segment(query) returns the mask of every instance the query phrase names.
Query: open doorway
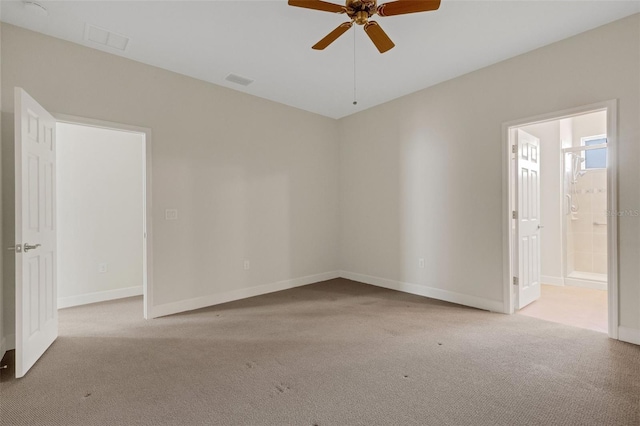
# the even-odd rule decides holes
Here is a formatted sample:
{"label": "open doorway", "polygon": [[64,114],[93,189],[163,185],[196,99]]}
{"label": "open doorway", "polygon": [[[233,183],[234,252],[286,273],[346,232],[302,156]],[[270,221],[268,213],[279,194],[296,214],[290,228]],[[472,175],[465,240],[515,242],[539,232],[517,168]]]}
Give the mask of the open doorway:
{"label": "open doorway", "polygon": [[[58,211],[57,158],[58,145],[57,134],[57,123],[68,123],[93,128],[116,130],[140,134],[144,136],[139,159],[141,171],[134,180],[141,181],[142,195],[137,195],[142,205],[142,213],[133,232],[142,247],[142,268],[143,318],[153,318],[151,310],[153,303],[151,195],[151,133],[149,129],[69,116],[53,116],[22,88],[16,87],[14,91],[15,137],[14,175],[15,243],[9,249],[15,253],[15,343],[15,378],[23,377],[58,337],[58,229],[60,216],[75,214],[89,203],[79,193],[85,190],[94,191],[100,197],[97,184],[86,184],[86,169],[73,178],[88,187],[82,190],[70,191],[71,200],[68,204],[68,211]],[[119,173],[117,162],[106,160],[96,152],[83,156],[82,161],[94,164],[96,168],[105,167]],[[98,274],[109,270],[108,261],[102,261],[98,258],[87,263],[98,263]],[[97,229],[95,222],[85,228],[75,231],[80,234],[90,234]],[[80,241],[80,249],[87,249]],[[106,225],[107,230],[114,227]]]}
{"label": "open doorway", "polygon": [[510,281],[508,290],[510,303],[508,310],[524,315],[607,333],[617,339],[616,218],[613,214],[615,203],[615,155],[615,102],[601,104],[535,118],[505,125],[509,147],[509,199],[511,218],[509,226]]}
{"label": "open doorway", "polygon": [[[146,271],[145,253],[146,165],[146,132],[88,124],[73,119],[56,121],[57,154],[57,206],[57,292],[59,309],[135,296],[141,296],[145,293]],[[141,316],[146,313],[141,302]]]}

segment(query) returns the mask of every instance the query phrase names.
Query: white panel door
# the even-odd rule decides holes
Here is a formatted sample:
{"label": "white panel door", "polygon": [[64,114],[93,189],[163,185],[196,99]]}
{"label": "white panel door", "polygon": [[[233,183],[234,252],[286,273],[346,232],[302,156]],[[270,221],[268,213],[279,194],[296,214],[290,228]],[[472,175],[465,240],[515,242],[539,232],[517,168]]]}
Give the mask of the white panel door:
{"label": "white panel door", "polygon": [[56,266],[56,225],[55,212],[56,190],[55,119],[21,88],[15,88],[15,183],[16,299],[16,340],[15,367],[16,377],[23,377],[58,336]]}
{"label": "white panel door", "polygon": [[540,277],[541,273],[540,254],[541,247],[540,242],[540,143],[539,139],[519,129],[516,133],[516,142],[517,150],[516,159],[517,181],[517,211],[516,226],[518,270],[517,300],[516,307],[520,309],[538,299],[541,294]]}

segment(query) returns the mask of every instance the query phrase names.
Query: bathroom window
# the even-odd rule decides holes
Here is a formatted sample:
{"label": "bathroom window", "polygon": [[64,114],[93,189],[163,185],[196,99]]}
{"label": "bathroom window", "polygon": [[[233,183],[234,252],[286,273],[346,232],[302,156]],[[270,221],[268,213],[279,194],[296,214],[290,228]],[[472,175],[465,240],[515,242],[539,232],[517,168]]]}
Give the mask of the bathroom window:
{"label": "bathroom window", "polygon": [[[607,162],[607,148],[598,148],[600,149],[585,150],[585,155],[584,170],[594,169],[605,169]],[[600,135],[598,136],[586,137],[581,140],[583,146],[589,146],[602,145],[607,143],[607,139],[605,135]]]}

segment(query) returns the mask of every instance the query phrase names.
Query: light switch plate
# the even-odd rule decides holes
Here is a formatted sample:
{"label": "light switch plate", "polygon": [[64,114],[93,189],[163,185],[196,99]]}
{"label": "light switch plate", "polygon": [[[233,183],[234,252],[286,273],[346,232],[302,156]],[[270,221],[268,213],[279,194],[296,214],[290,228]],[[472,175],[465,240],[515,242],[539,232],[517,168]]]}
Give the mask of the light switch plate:
{"label": "light switch plate", "polygon": [[178,210],[176,209],[166,209],[165,212],[165,219],[168,220],[177,220],[178,218]]}

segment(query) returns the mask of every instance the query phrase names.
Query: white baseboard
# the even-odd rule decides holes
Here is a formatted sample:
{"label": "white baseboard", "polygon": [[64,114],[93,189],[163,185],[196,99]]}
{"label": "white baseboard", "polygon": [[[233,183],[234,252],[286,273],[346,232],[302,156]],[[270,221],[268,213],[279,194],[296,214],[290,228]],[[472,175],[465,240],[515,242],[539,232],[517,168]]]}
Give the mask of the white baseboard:
{"label": "white baseboard", "polygon": [[143,287],[139,286],[126,288],[99,292],[95,292],[81,295],[58,298],[58,309],[60,309],[89,304],[136,296],[143,295]]}
{"label": "white baseboard", "polygon": [[568,286],[578,287],[591,289],[602,290],[607,290],[607,283],[600,282],[596,281],[586,280],[566,277],[565,280],[565,285]]}
{"label": "white baseboard", "polygon": [[543,274],[540,278],[540,282],[543,284],[551,285],[556,286],[563,286],[565,285],[563,277],[544,276]]}
{"label": "white baseboard", "polygon": [[149,318],[155,318],[198,309],[229,302],[270,293],[289,289],[332,279],[339,278],[341,274],[337,271],[313,275],[242,289],[234,290],[222,293],[209,295],[151,307],[149,314]]}
{"label": "white baseboard", "polygon": [[638,345],[640,345],[640,329],[634,329],[626,327],[620,326],[618,330],[618,340]]}
{"label": "white baseboard", "polygon": [[344,278],[380,287],[431,298],[494,312],[502,313],[504,310],[504,305],[502,301],[497,301],[453,292],[426,286],[380,278],[346,271],[341,271],[340,275]]}

